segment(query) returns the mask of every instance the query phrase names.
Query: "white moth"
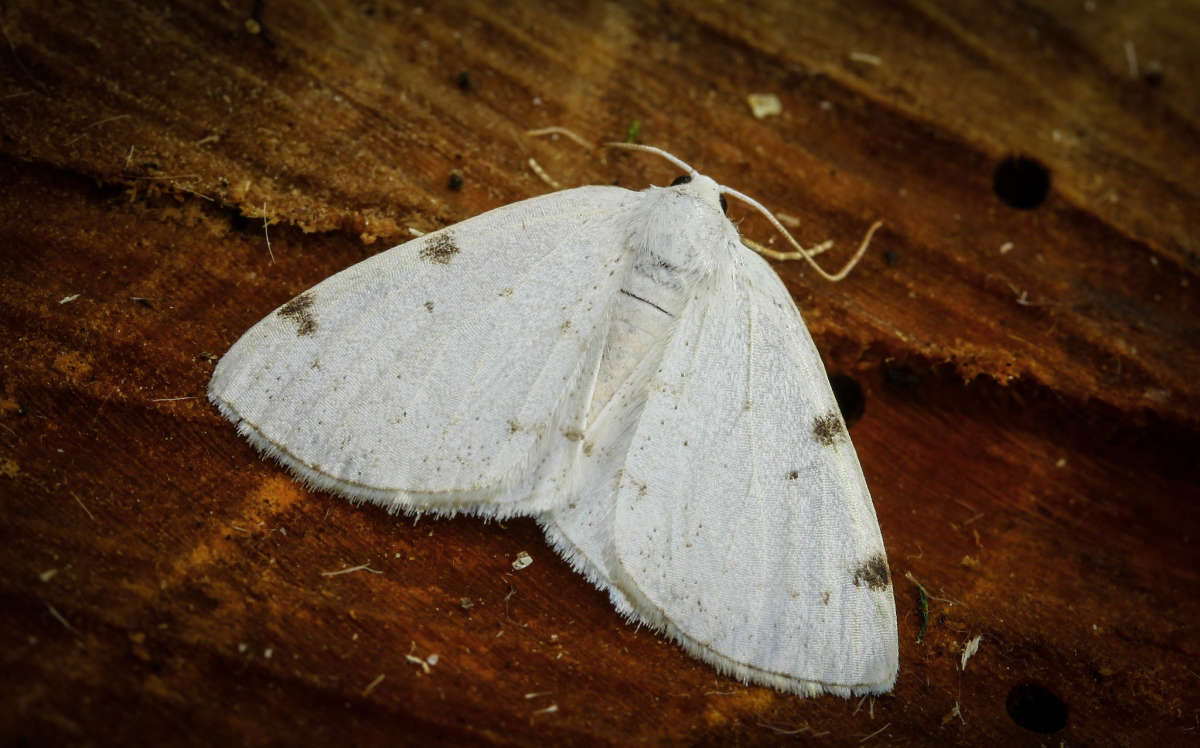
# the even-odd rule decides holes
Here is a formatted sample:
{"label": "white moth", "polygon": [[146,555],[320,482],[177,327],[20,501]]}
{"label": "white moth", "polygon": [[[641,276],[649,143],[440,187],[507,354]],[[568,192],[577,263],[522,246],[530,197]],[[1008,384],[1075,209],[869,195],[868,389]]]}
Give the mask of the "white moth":
{"label": "white moth", "polygon": [[764,208],[657,149],[642,146],[687,170],[673,186],[636,192],[608,185],[569,189],[508,205],[408,242],[352,266],[286,303],[246,332],[216,366],[208,397],[253,445],[288,468],[305,484],[398,511],[535,517],[558,552],[602,590],[627,619],[658,629],[725,674],[802,695],[883,693],[892,689],[898,668],[896,613],[884,547],[869,493],[822,363],[789,293],[767,262],[745,247],[722,209],[723,193]]}

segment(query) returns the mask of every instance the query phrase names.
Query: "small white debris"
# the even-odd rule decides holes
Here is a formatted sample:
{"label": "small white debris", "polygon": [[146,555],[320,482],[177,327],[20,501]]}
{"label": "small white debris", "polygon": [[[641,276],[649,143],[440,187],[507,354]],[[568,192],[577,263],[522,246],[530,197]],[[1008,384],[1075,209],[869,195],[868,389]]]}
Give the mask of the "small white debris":
{"label": "small white debris", "polygon": [[439,654],[431,654],[426,658],[426,662],[431,666],[436,666],[439,660]]}
{"label": "small white debris", "polygon": [[360,694],[364,697],[368,696],[385,678],[385,674],[380,674],[367,685]]}
{"label": "small white debris", "polygon": [[39,574],[39,577],[42,582],[47,582],[52,581],[53,577],[57,575],[58,571],[56,568],[51,568]]}
{"label": "small white debris", "polygon": [[1171,398],[1171,391],[1160,388],[1149,388],[1144,391],[1143,397],[1148,400],[1159,405],[1166,404]]}
{"label": "small white debris", "polygon": [[51,615],[68,630],[74,632],[75,630],[63,615],[53,606],[47,603],[46,606]]}
{"label": "small white debris", "polygon": [[563,186],[556,180],[548,174],[545,170],[532,156],[527,162],[531,170],[545,183],[553,190],[562,190]]}
{"label": "small white debris", "polygon": [[405,655],[407,662],[420,666],[425,674],[429,674],[431,671],[428,663],[419,657],[411,654],[407,654]]}
{"label": "small white debris", "polygon": [[782,106],[779,98],[774,94],[751,93],[747,97],[747,101],[751,109],[753,116],[757,119],[763,119],[769,116],[778,115],[782,113]]}
{"label": "small white debris", "polygon": [[983,635],[979,634],[965,644],[962,652],[960,666],[961,670],[965,671],[968,660],[977,652]]}
{"label": "small white debris", "polygon": [[801,221],[798,217],[782,212],[776,212],[774,215],[779,221],[789,228],[797,228],[801,225]]}
{"label": "small white debris", "polygon": [[515,559],[512,563],[512,567],[514,571],[519,571],[530,566],[533,562],[532,558],[526,551],[522,551],[517,554]]}
{"label": "small white debris", "polygon": [[1135,46],[1132,41],[1127,40],[1124,44],[1125,53],[1130,77],[1136,79],[1139,75],[1139,68]]}
{"label": "small white debris", "polygon": [[344,568],[339,570],[327,572],[321,572],[321,576],[330,577],[361,571],[365,571],[376,574],[382,574],[382,570],[376,570],[370,567],[366,564]]}
{"label": "small white debris", "polygon": [[1000,246],[999,251],[1002,256],[1010,252],[1014,247],[1013,242],[1009,241],[1005,242]]}
{"label": "small white debris", "polygon": [[862,63],[874,66],[879,66],[883,63],[882,58],[876,55],[859,51],[853,51],[849,53],[849,59],[855,62]]}
{"label": "small white debris", "polygon": [[965,719],[962,718],[960,706],[956,700],[954,707],[947,714],[942,717],[941,726],[945,726],[951,722],[956,718],[960,720],[965,724]]}
{"label": "small white debris", "polygon": [[62,298],[58,303],[61,305],[65,304],[70,303],[79,298],[82,294],[76,293]]}

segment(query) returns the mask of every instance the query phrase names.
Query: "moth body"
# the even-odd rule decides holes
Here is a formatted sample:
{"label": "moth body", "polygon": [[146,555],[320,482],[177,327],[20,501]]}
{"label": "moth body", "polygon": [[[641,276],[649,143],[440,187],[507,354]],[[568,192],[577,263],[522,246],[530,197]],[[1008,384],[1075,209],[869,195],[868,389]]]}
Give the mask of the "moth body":
{"label": "moth body", "polygon": [[878,693],[892,689],[898,662],[894,601],[883,543],[869,492],[818,354],[789,293],[767,263],[744,246],[722,209],[724,187],[692,171],[674,186],[634,192],[616,187],[580,187],[508,205],[408,242],[346,269],[279,307],[243,335],[217,364],[208,396],[250,441],[311,486],[398,511],[535,517],[563,558],[609,595],[622,615],[667,633],[690,653],[739,678],[804,695]]}

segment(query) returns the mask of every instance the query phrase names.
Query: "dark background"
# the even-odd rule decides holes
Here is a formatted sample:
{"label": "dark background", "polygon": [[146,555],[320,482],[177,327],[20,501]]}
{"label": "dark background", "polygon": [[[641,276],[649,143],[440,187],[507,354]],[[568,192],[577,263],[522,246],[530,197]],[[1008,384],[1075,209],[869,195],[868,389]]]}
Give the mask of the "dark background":
{"label": "dark background", "polygon": [[[1200,7],[1195,3],[976,2],[688,4],[431,3],[422,10],[375,2],[228,2],[170,4],[9,2],[0,7],[0,650],[0,739],[7,743],[132,744],[610,743],[631,740],[759,743],[796,737],[826,744],[1137,744],[1194,740],[1200,723],[1197,552],[1200,430],[1200,224]],[[405,519],[303,489],[253,451],[202,397],[216,357],[270,309],[337,270],[411,236],[550,189],[527,166],[532,157],[559,183],[667,184],[676,173],[657,159],[523,136],[531,128],[562,124],[595,141],[624,138],[636,120],[642,137],[796,220],[801,242],[836,241],[825,266],[837,267],[874,219],[886,222],[867,257],[845,282],[829,285],[799,264],[777,264],[830,367],[861,386],[866,415],[851,429],[887,542],[900,622],[901,672],[893,694],[868,700],[802,699],[727,679],[652,632],[626,626],[605,598],[555,556],[531,521]],[[782,115],[756,120],[745,101],[750,92],[779,95]],[[764,244],[774,235],[753,217],[742,230]],[[963,672],[960,651],[977,634],[982,644]],[[927,592],[928,624],[922,640],[919,582]],[[535,563],[517,574],[510,563],[523,550]],[[364,563],[381,572],[321,575]],[[429,672],[409,659],[438,654]]]}

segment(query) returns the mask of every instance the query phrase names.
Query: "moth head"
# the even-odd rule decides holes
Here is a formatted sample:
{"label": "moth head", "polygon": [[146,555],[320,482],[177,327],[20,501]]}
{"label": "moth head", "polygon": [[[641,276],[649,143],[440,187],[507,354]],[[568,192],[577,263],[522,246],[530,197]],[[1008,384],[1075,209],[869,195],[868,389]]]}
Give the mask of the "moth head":
{"label": "moth head", "polygon": [[727,202],[721,191],[720,185],[707,176],[697,173],[680,175],[671,184],[671,188],[676,188],[681,192],[693,195],[710,204],[720,207],[722,213],[727,213]]}

